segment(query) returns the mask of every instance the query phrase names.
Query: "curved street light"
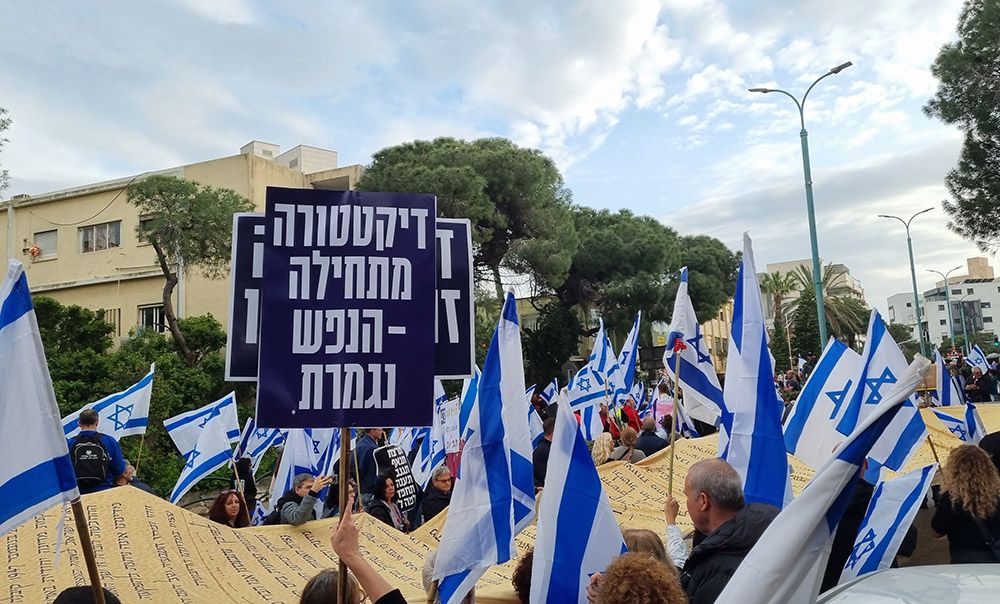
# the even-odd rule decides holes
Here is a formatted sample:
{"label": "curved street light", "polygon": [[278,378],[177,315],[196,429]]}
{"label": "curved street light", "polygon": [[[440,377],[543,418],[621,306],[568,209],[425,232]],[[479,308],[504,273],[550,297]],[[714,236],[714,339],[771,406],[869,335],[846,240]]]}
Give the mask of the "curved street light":
{"label": "curved street light", "polygon": [[948,282],[948,275],[953,272],[962,268],[960,265],[944,273],[931,269],[926,269],[930,272],[935,273],[941,276],[944,282],[944,286],[946,298],[948,324],[949,328],[949,336],[952,346],[954,346],[954,333],[952,313],[952,309],[950,303],[950,286]]}
{"label": "curved street light", "polygon": [[747,89],[748,91],[766,94],[774,92],[790,97],[795,104],[799,112],[801,129],[800,134],[805,187],[813,270],[813,277],[821,342],[820,347],[826,347],[827,339],[824,300],[822,289],[821,266],[820,267],[813,197],[811,171],[808,147],[808,134],[804,124],[804,107],[806,99],[811,91],[820,81],[829,76],[838,74],[845,69],[852,66],[853,62],[848,61],[830,69],[827,73],[816,79],[808,88],[800,101],[790,93],[784,90],[759,87]]}
{"label": "curved street light", "polygon": [[898,220],[904,224],[906,232],[912,283],[914,298],[914,302],[920,342],[921,353],[926,359],[927,355],[922,326],[922,320],[915,271],[912,248],[912,242],[909,229],[910,224],[915,217],[934,209],[935,208],[931,207],[920,211],[914,214],[907,220],[894,215],[889,215],[879,214],[878,217],[883,218],[889,218]]}

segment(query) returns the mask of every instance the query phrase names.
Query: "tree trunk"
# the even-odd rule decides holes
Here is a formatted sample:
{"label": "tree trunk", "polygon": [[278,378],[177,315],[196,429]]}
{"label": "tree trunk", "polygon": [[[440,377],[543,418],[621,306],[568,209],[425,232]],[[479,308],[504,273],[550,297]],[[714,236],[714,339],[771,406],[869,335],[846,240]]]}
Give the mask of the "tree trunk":
{"label": "tree trunk", "polygon": [[172,304],[172,294],[178,282],[177,274],[171,271],[166,257],[159,245],[156,241],[150,241],[157,256],[160,267],[166,279],[162,294],[163,314],[169,329],[179,349],[181,355],[187,363],[192,368],[197,360],[197,353],[189,348],[185,338],[179,328]]}
{"label": "tree trunk", "polygon": [[497,296],[497,298],[502,305],[504,303],[505,297],[501,281],[500,273],[498,265],[495,265],[491,267],[494,279],[495,288]]}

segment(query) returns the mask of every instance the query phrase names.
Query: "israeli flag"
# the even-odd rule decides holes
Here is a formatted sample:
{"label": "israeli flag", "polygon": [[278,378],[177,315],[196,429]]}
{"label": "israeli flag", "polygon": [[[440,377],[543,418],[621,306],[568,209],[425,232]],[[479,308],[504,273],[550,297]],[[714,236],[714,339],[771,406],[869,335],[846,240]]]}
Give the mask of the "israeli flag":
{"label": "israeli flag", "polygon": [[623,385],[627,391],[631,391],[635,381],[635,373],[638,355],[638,341],[641,317],[641,311],[639,311],[634,321],[633,325],[626,338],[618,357],[617,363],[622,373]]}
{"label": "israeli flag", "polygon": [[961,418],[955,417],[949,414],[932,408],[934,414],[947,430],[960,440],[977,446],[986,432],[982,421],[974,404],[968,403],[966,406],[965,412]]}
{"label": "israeli flag", "polygon": [[427,428],[407,427],[398,427],[392,429],[387,440],[388,444],[393,444],[398,446],[404,451],[408,452],[412,451],[419,435],[421,430],[425,430]]}
{"label": "israeli flag", "polygon": [[685,266],[681,271],[681,281],[675,299],[669,334],[667,338],[663,362],[670,377],[677,383],[677,377],[674,373],[675,361],[674,347],[677,340],[682,340],[687,347],[680,352],[680,385],[684,394],[684,404],[689,416],[709,424],[719,426],[721,417],[725,420],[720,427],[720,449],[728,438],[727,430],[730,420],[721,388],[688,292],[688,272]]}
{"label": "israeli flag", "polygon": [[655,421],[659,424],[664,416],[672,416],[673,410],[673,402],[672,395],[665,395],[661,397],[659,386],[665,382],[665,379],[661,377],[656,387],[652,389],[651,403],[652,413]]}
{"label": "israeli flag", "polygon": [[797,367],[798,372],[802,372],[805,367],[807,363],[806,359],[800,355],[798,356]]}
{"label": "israeli flag", "polygon": [[535,409],[534,406],[529,404],[527,412],[528,418],[529,434],[533,448],[537,446],[538,442],[543,438],[544,434],[543,423],[538,413]]}
{"label": "israeli flag", "polygon": [[447,402],[447,396],[439,379],[435,379],[434,393],[435,395],[433,420],[432,425],[427,431],[411,467],[413,476],[422,491],[425,488],[433,470],[445,462],[446,457],[444,429],[444,406]]}
{"label": "israeli flag", "polygon": [[266,518],[267,513],[262,503],[258,499],[256,502],[255,508],[252,514],[250,526],[261,526]]}
{"label": "israeli flag", "polygon": [[6,273],[0,285],[0,453],[5,461],[0,467],[0,538],[37,515],[60,503],[65,503],[79,498],[76,475],[69,454],[67,442],[60,426],[59,411],[44,354],[44,350],[23,265],[15,260],[9,260]]}
{"label": "israeli flag", "polygon": [[586,441],[593,441],[600,434],[604,431],[604,425],[600,415],[600,406],[595,404],[584,408],[578,411],[580,416],[579,429]]}
{"label": "israeli flag", "polygon": [[611,406],[621,405],[628,393],[625,383],[625,375],[618,362],[606,333],[603,319],[599,319],[599,330],[595,338],[595,344],[590,356],[588,364],[593,372],[599,376],[607,384],[607,392],[611,399]]}
{"label": "israeli flag", "polygon": [[535,386],[530,386],[532,387],[527,388],[525,392],[525,398],[527,403],[531,404],[535,389]]}
{"label": "israeli flag", "polygon": [[902,542],[918,511],[938,467],[935,463],[892,480],[879,482],[858,532],[857,539],[840,578],[840,583],[845,583],[865,574],[890,567]]}
{"label": "israeli flag", "polygon": [[466,430],[468,422],[478,398],[478,383],[481,376],[481,371],[476,365],[473,377],[464,380],[462,392],[460,397],[459,432],[463,440],[467,439]]}
{"label": "israeli flag", "polygon": [[558,385],[558,381],[555,377],[546,387],[540,394],[540,396],[547,404],[551,403],[553,399],[557,396],[559,389]]}
{"label": "israeli flag", "polygon": [[[836,418],[838,431],[845,435],[850,434],[855,428],[877,405],[896,382],[907,366],[902,353],[887,331],[885,324],[877,310],[872,310],[865,345],[857,376]],[[872,448],[869,469],[866,477],[873,485],[880,479],[882,466],[898,472],[920,447],[927,434],[926,427],[913,399],[905,403],[901,412],[895,415],[892,423],[887,427],[884,438]]]}
{"label": "israeli flag", "polygon": [[722,418],[730,437],[726,444],[720,435],[719,456],[727,460],[742,478],[746,502],[761,502],[781,508],[792,500],[790,476],[781,425],[781,418],[784,406],[774,387],[774,366],[767,344],[767,335],[759,286],[756,275],[751,241],[748,235],[744,233],[744,247],[736,289],[724,392],[725,407],[732,415]]}
{"label": "israeli flag", "polygon": [[566,391],[568,395],[567,401],[575,411],[607,400],[608,392],[603,378],[589,363],[575,374]]}
{"label": "israeli flag", "polygon": [[844,435],[837,431],[834,419],[837,415],[857,377],[861,356],[836,339],[830,338],[813,371],[805,383],[785,423],[784,436],[786,451],[794,455],[811,468],[818,469],[830,458],[834,449],[843,439]]}
{"label": "israeli flag", "polygon": [[685,437],[690,438],[699,438],[700,436],[694,423],[687,413],[683,405],[679,404],[677,407],[677,426],[675,427],[675,431]]}
{"label": "israeli flag", "polygon": [[985,355],[978,345],[974,345],[970,354],[966,357],[965,362],[975,368],[979,368],[985,376],[990,367]]}
{"label": "israeli flag", "polygon": [[62,423],[66,439],[75,437],[79,432],[78,416],[83,410],[92,409],[100,414],[100,432],[119,439],[125,436],[144,434],[147,426],[155,366],[153,362],[147,375],[138,382],[124,391],[110,395],[90,404],[63,418]]}
{"label": "israeli flag", "polygon": [[[277,469],[274,476],[273,489],[269,503],[268,509],[273,511],[275,505],[285,492],[292,488],[294,476],[305,472],[314,476],[321,475],[318,458],[313,452],[316,448],[311,435],[304,429],[291,429],[287,432],[285,447]],[[322,499],[317,500],[317,515],[322,511]]]}
{"label": "israeli flag", "polygon": [[469,418],[468,435],[462,457],[462,476],[455,485],[449,510],[443,529],[433,577],[440,580],[439,591],[443,604],[457,604],[474,586],[476,582],[491,565],[504,563],[516,555],[514,537],[534,519],[535,504],[531,446],[523,397],[524,387],[523,360],[514,294],[508,293],[479,381],[479,399]]}
{"label": "israeli flag", "polygon": [[935,358],[936,388],[933,396],[935,404],[942,407],[947,406],[959,405],[965,402],[965,396],[953,379],[938,349],[935,346]]}
{"label": "israeli flag", "polygon": [[969,430],[969,442],[974,445],[978,446],[983,437],[987,434],[986,429],[975,405],[969,402],[966,406],[965,420]]}
{"label": "israeli flag", "polygon": [[168,434],[181,453],[185,455],[192,450],[197,442],[203,428],[216,416],[221,417],[221,427],[231,443],[240,440],[240,432],[237,416],[235,393],[232,392],[218,400],[193,411],[186,412],[163,421]]}
{"label": "israeli flag", "polygon": [[256,428],[255,418],[247,418],[235,455],[236,460],[246,457],[251,459],[252,472],[256,473],[264,454],[280,437],[280,430],[267,428],[261,429]]}
{"label": "israeli flag", "polygon": [[718,604],[751,604],[799,602],[815,602],[821,584],[834,534],[859,478],[859,472],[871,448],[882,436],[887,427],[922,381],[929,362],[918,356],[855,429],[836,450],[801,493],[773,521],[740,565],[717,600]]}
{"label": "israeli flag", "polygon": [[170,502],[176,504],[199,481],[221,467],[233,461],[233,454],[230,442],[223,424],[223,418],[221,414],[216,414],[199,430],[197,442],[185,455],[185,463],[177,483],[170,495]]}
{"label": "israeli flag", "polygon": [[603,571],[615,557],[626,551],[621,531],[583,436],[577,428],[576,419],[569,408],[560,405],[557,411],[556,423],[547,468],[545,493],[539,505],[535,553],[532,563],[530,601],[535,602],[583,604],[587,602],[586,588],[593,573]]}

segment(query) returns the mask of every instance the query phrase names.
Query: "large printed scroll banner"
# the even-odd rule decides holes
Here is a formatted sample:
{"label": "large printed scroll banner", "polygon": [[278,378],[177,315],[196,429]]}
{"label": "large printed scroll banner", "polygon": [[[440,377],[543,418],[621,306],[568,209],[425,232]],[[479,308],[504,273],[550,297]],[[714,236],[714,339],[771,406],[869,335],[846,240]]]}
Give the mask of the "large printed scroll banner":
{"label": "large printed scroll banner", "polygon": [[419,426],[431,425],[436,328],[436,264],[435,197],[429,195],[267,188],[256,425],[269,428]]}

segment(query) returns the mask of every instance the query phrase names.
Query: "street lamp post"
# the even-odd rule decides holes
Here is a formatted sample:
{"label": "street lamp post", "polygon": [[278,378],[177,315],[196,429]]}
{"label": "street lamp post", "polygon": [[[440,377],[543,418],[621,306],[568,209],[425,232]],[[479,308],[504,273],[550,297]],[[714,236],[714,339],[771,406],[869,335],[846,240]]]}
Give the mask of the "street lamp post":
{"label": "street lamp post", "polygon": [[814,207],[811,172],[808,145],[808,134],[804,124],[804,105],[807,97],[815,85],[825,78],[839,73],[853,64],[849,61],[832,68],[813,82],[808,88],[800,101],[795,96],[784,90],[758,87],[749,89],[750,92],[768,93],[775,92],[783,94],[792,99],[796,106],[800,115],[800,134],[809,230],[813,269],[813,277],[821,342],[820,347],[825,347],[827,339],[824,300],[821,282],[821,265],[820,267]]}
{"label": "street lamp post", "polygon": [[941,275],[944,281],[944,285],[946,297],[947,313],[949,332],[949,336],[952,347],[954,344],[954,332],[952,315],[952,311],[950,303],[950,287],[948,281],[948,276],[952,272],[961,268],[961,266],[949,270],[945,273],[931,269],[926,269],[929,271]]}
{"label": "street lamp post", "polygon": [[909,229],[910,224],[915,217],[934,209],[931,207],[920,211],[911,216],[907,221],[897,216],[880,214],[879,217],[896,219],[903,223],[905,227],[907,236],[907,242],[910,266],[916,316],[918,328],[918,333],[920,342],[921,354],[926,358],[927,354],[925,344],[922,327],[922,320],[915,271],[912,247],[912,242]]}

